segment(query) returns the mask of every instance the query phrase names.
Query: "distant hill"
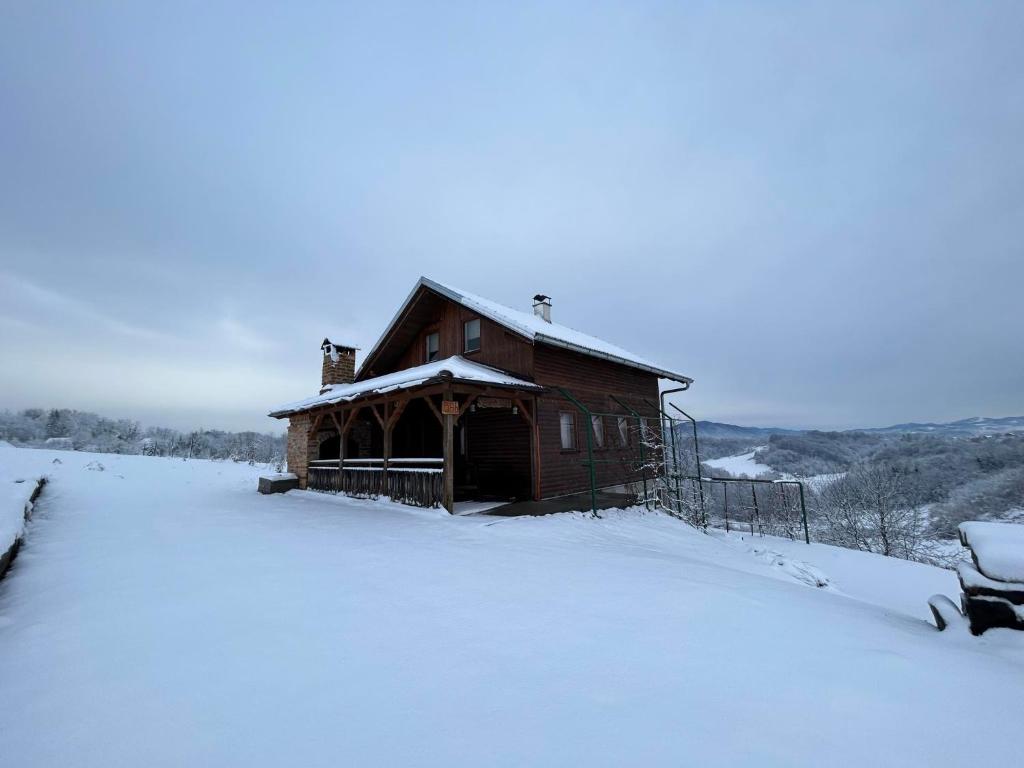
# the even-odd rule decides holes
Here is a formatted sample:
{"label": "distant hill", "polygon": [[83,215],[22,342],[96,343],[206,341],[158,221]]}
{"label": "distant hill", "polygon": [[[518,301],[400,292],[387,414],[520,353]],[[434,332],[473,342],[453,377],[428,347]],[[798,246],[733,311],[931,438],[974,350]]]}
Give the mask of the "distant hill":
{"label": "distant hill", "polygon": [[[774,434],[800,434],[804,430],[798,430],[770,427],[749,427],[710,421],[697,421],[699,436],[713,438],[758,438],[767,437]],[[688,423],[677,424],[678,428],[686,434],[690,428]]]}
{"label": "distant hill", "polygon": [[[987,434],[998,434],[1008,432],[1024,431],[1024,415],[998,418],[984,417],[974,417],[957,421],[941,423],[905,423],[882,427],[875,427],[841,430],[845,432],[861,432],[883,434],[929,433],[950,436],[973,436]],[[761,438],[776,434],[801,434],[812,430],[802,430],[771,427],[750,427],[711,421],[697,421],[700,436],[712,438]],[[688,427],[684,424],[678,428],[684,432]]]}
{"label": "distant hill", "polygon": [[986,434],[999,434],[1009,432],[1024,431],[1024,416],[1013,416],[1000,418],[974,417],[957,421],[942,423],[907,423],[878,428],[870,428],[857,431],[876,433],[935,433],[947,435],[970,436]]}

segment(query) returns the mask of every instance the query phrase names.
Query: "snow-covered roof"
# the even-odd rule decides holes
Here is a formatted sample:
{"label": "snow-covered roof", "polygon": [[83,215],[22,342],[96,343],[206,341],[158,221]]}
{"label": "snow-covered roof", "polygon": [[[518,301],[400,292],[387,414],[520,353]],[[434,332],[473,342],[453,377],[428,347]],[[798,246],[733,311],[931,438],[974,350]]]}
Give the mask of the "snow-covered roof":
{"label": "snow-covered roof", "polygon": [[413,289],[367,356],[364,365],[371,360],[397,323],[421,287],[426,287],[447,298],[523,336],[534,343],[544,343],[572,350],[583,354],[608,360],[656,374],[661,377],[688,383],[693,379],[672,371],[610,343],[563,325],[546,321],[532,313],[514,309],[490,300],[426,278],[421,276]]}
{"label": "snow-covered roof", "polygon": [[279,417],[320,406],[352,401],[361,397],[412,388],[434,379],[450,376],[453,381],[486,384],[494,386],[533,390],[543,389],[539,385],[516,378],[491,367],[466,360],[460,356],[454,356],[349,384],[331,385],[324,393],[302,400],[286,404],[267,414],[272,417]]}

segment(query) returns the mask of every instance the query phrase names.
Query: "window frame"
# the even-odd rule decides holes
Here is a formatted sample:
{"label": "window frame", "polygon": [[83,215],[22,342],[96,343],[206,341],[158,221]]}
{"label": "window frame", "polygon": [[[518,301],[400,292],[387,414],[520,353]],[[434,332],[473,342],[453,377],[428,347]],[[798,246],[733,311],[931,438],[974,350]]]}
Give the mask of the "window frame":
{"label": "window frame", "polygon": [[[562,453],[575,453],[579,451],[578,429],[575,411],[559,410],[559,429],[560,449]],[[572,439],[572,447],[565,447],[563,428],[563,417],[568,416],[571,421],[571,429],[569,433]]]}
{"label": "window frame", "polygon": [[[427,333],[424,339],[425,362],[429,363],[440,358],[440,334],[438,330],[434,330]],[[430,342],[432,338],[436,339],[437,345],[434,353],[434,357],[431,357]]]}
{"label": "window frame", "polygon": [[[479,352],[482,348],[482,325],[481,318],[477,317],[463,321],[463,354],[473,354]],[[470,337],[468,334],[468,329],[471,323],[477,323],[477,336],[476,334],[477,346],[473,349],[469,349],[469,343]]]}

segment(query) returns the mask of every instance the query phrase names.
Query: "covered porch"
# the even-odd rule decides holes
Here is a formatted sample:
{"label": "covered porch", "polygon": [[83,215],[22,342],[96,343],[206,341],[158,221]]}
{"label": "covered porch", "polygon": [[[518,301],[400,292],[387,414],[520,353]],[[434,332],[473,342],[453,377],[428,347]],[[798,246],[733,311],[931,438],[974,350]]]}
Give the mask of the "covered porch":
{"label": "covered porch", "polygon": [[544,388],[457,357],[394,374],[332,388],[313,401],[334,401],[296,404],[300,420],[293,417],[291,429],[306,421],[306,466],[289,468],[299,476],[302,488],[367,498],[386,497],[402,503],[426,507],[441,506],[453,514],[459,501],[507,503],[539,499],[537,397]]}

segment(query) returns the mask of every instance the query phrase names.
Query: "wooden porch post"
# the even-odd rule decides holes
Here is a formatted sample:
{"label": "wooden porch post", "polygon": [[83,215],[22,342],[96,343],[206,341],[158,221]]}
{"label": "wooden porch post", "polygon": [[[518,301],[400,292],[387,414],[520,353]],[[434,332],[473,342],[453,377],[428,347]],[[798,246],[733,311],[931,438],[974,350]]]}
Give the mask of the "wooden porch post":
{"label": "wooden porch post", "polygon": [[345,417],[341,432],[341,448],[339,451],[339,490],[345,492],[345,480],[343,463],[345,455],[347,440],[347,436],[351,430],[353,424],[360,411],[360,407],[356,406],[348,410]]}
{"label": "wooden porch post", "polygon": [[[444,461],[443,468],[444,474],[443,497],[443,505],[450,514],[454,514],[454,416],[449,413],[443,415],[443,447]],[[444,390],[443,399],[452,400],[452,392],[450,386]]]}
{"label": "wooden porch post", "polygon": [[[337,487],[339,494],[342,490],[343,468],[345,446],[345,442],[343,422],[345,418],[345,411],[332,412],[331,417],[338,432],[339,448]],[[342,413],[342,421],[338,420],[338,413]]]}
{"label": "wooden porch post", "polygon": [[384,402],[384,417],[382,425],[383,429],[383,460],[381,493],[386,496],[388,495],[388,471],[391,448],[391,437],[392,433],[391,414],[391,410],[392,406],[390,402]]}

